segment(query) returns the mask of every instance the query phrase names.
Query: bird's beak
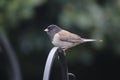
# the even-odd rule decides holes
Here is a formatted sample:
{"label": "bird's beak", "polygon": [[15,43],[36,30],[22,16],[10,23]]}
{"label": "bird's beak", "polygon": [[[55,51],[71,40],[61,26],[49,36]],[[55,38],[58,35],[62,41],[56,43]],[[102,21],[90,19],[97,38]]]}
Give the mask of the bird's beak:
{"label": "bird's beak", "polygon": [[50,30],[46,29],[43,31],[47,32]]}

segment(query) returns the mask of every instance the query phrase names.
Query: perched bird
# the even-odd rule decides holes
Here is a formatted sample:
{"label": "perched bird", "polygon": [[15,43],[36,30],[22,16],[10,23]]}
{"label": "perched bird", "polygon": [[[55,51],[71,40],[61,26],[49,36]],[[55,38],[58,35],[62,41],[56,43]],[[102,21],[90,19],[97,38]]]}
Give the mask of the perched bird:
{"label": "perched bird", "polygon": [[78,35],[65,30],[61,28],[56,25],[50,25],[43,31],[47,32],[48,35],[51,40],[51,41],[55,47],[56,46],[62,48],[64,51],[79,44],[81,43],[88,42],[99,41],[103,41],[101,40],[91,39],[87,39],[83,38]]}

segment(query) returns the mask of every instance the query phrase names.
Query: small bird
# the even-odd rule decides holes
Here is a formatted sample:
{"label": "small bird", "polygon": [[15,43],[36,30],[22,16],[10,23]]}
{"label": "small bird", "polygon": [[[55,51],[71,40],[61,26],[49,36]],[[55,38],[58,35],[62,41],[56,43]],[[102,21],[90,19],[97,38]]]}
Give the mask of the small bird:
{"label": "small bird", "polygon": [[80,44],[86,42],[101,41],[100,42],[103,40],[90,39],[87,39],[83,38],[76,34],[70,32],[61,28],[56,25],[52,25],[54,24],[50,25],[43,31],[47,32],[48,35],[51,41],[54,46],[59,47],[63,49],[63,51],[65,51],[70,48]]}

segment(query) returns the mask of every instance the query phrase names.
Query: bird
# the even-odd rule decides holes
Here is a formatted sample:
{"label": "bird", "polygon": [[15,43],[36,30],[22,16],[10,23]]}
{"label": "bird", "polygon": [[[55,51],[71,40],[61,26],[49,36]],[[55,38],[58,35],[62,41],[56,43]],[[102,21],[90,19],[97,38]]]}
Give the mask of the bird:
{"label": "bird", "polygon": [[102,40],[90,39],[83,38],[80,36],[74,33],[68,31],[59,27],[59,26],[52,24],[50,25],[45,29],[44,30],[48,35],[53,45],[57,47],[62,48],[63,51],[69,50],[68,49],[78,45],[82,43],[89,42],[99,41],[102,42]]}

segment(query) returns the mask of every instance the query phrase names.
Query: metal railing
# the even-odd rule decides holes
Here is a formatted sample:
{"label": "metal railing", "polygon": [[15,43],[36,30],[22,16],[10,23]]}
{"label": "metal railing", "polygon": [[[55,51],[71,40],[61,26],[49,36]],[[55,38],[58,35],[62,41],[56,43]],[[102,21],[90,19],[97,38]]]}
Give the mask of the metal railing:
{"label": "metal railing", "polygon": [[47,59],[45,66],[43,77],[43,80],[49,80],[50,79],[50,75],[52,66],[56,56],[57,58],[58,56],[59,63],[60,61],[60,66],[62,71],[61,76],[62,74],[62,80],[69,80],[69,76],[70,76],[74,77],[71,79],[75,80],[75,78],[76,78],[74,74],[70,73],[68,73],[68,68],[66,59],[64,51],[60,48],[56,47],[53,47],[50,52]]}
{"label": "metal railing", "polygon": [[18,61],[14,51],[10,45],[8,40],[4,31],[0,31],[0,45],[4,51],[6,56],[8,60],[6,61],[8,61],[10,72],[9,70],[10,74],[8,75],[9,79],[10,80],[22,80],[21,71],[20,70]]}

